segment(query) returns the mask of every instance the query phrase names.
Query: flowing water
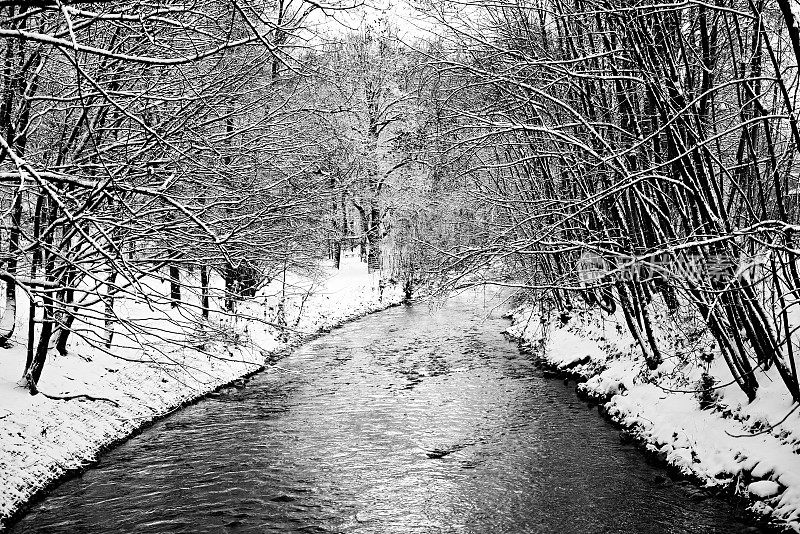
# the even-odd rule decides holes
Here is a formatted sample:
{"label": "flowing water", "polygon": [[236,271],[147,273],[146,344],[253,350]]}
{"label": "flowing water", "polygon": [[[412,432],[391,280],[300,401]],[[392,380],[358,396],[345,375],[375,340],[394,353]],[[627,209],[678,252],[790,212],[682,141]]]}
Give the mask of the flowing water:
{"label": "flowing water", "polygon": [[759,532],[730,505],[706,495],[689,484],[670,481],[631,446],[620,443],[619,433],[586,407],[564,383],[547,378],[500,333],[507,321],[463,296],[434,311],[423,305],[395,308],[354,322],[302,347],[275,367],[252,378],[243,389],[230,389],[180,411],[103,456],[99,465],[58,487],[15,525],[14,533],[200,532],[509,533],[712,533]]}

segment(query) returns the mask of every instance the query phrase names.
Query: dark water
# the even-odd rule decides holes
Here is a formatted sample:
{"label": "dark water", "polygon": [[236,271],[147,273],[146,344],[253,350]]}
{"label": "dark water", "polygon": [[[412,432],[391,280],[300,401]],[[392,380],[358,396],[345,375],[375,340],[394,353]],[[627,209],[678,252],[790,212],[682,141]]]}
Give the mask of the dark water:
{"label": "dark water", "polygon": [[396,308],[346,326],[310,344],[280,363],[281,367],[255,377],[244,389],[232,389],[173,415],[103,457],[99,466],[63,484],[18,523],[13,532],[81,533],[86,532],[199,532],[518,533],[727,533],[759,531],[740,520],[732,506],[706,496],[688,484],[668,481],[634,449],[620,443],[618,433],[576,398],[561,382],[547,379],[499,333],[506,322],[461,299],[432,314],[426,306]]}

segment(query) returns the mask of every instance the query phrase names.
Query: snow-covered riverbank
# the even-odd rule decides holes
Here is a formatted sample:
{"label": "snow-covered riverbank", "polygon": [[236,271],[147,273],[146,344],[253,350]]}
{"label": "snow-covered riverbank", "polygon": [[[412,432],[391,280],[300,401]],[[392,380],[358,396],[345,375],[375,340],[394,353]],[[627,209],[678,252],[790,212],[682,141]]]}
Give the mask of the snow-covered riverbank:
{"label": "snow-covered riverbank", "polygon": [[[122,351],[118,354],[107,354],[75,341],[66,357],[51,356],[39,384],[41,392],[56,396],[88,395],[97,400],[81,397],[70,400],[52,400],[41,395],[32,396],[17,384],[24,365],[24,353],[21,345],[3,351],[4,360],[0,369],[0,528],[31,499],[58,479],[93,462],[102,450],[128,437],[152,421],[216,389],[262,368],[275,353],[344,322],[401,302],[401,289],[392,285],[381,288],[376,276],[367,274],[366,267],[355,259],[348,259],[340,272],[328,268],[320,278],[291,277],[285,307],[286,323],[294,329],[287,339],[276,329],[263,322],[221,317],[217,321],[234,334],[235,343],[209,342],[204,353],[179,345],[150,346],[144,351]],[[251,317],[260,315],[269,319],[275,312],[274,286],[260,292],[261,298],[247,304],[247,312]],[[149,326],[154,329],[159,324],[153,315],[173,313],[168,307],[150,311]]]}
{"label": "snow-covered riverbank", "polygon": [[[762,386],[755,401],[750,404],[735,385],[723,387],[732,381],[726,366],[719,358],[702,366],[689,364],[703,358],[684,358],[687,352],[700,350],[698,346],[672,347],[664,363],[654,371],[648,371],[643,359],[624,326],[624,318],[587,311],[573,313],[571,317],[548,317],[544,322],[534,307],[522,306],[514,311],[508,334],[540,357],[544,366],[580,380],[578,392],[600,402],[610,418],[626,429],[626,433],[676,470],[709,486],[724,488],[749,500],[752,511],[770,517],[781,527],[800,532],[800,414],[772,370],[759,377]],[[702,388],[703,373],[714,378],[716,389]]]}

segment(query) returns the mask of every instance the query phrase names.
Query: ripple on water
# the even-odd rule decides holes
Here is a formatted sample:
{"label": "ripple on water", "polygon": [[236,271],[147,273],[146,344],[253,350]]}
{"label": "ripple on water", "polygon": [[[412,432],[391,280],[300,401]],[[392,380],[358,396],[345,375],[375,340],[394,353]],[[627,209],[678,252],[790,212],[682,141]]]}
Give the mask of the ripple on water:
{"label": "ripple on water", "polygon": [[424,306],[397,308],[365,318],[306,345],[271,370],[252,378],[243,389],[233,389],[180,411],[106,455],[97,467],[62,485],[18,523],[13,532],[230,532],[483,533],[487,532],[574,533],[627,532],[674,533],[750,532],[754,528],[737,519],[733,509],[688,485],[667,480],[630,447],[620,444],[617,433],[584,407],[562,383],[546,379],[499,334],[505,323],[461,298],[432,313]]}

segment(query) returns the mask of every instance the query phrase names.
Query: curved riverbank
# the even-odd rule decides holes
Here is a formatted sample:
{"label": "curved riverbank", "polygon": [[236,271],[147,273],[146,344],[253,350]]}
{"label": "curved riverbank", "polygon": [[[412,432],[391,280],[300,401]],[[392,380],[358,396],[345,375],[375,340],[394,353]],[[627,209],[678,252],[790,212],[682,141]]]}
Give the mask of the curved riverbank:
{"label": "curved riverbank", "polygon": [[103,534],[107,532],[280,533],[335,532],[353,534],[438,534],[442,532],[529,534],[608,532],[649,532],[653,534],[755,533],[763,530],[741,518],[734,508],[687,483],[670,481],[631,446],[620,442],[616,431],[591,412],[568,389],[543,377],[535,363],[500,335],[507,322],[484,304],[483,294],[467,301],[453,299],[434,311],[423,305],[399,307],[355,321],[298,349],[270,370],[253,377],[244,388],[232,388],[183,410],[103,456],[98,466],[56,488],[11,529],[16,534]]}
{"label": "curved riverbank", "polygon": [[42,389],[52,394],[70,386],[69,394],[85,394],[105,400],[76,399],[64,401],[30,396],[12,383],[4,384],[4,395],[9,401],[0,413],[0,530],[23,511],[26,506],[60,481],[91,466],[102,452],[126,440],[154,422],[211,393],[253,375],[288,350],[342,324],[401,302],[403,294],[398,286],[379,287],[377,279],[365,273],[333,275],[310,296],[304,295],[302,305],[293,307],[300,317],[286,317],[290,324],[297,324],[296,332],[287,337],[263,323],[253,320],[237,325],[249,336],[237,340],[236,344],[214,345],[214,352],[220,357],[209,357],[186,347],[169,354],[169,360],[147,361],[143,354],[141,361],[89,358],[74,354],[55,359],[42,382]]}
{"label": "curved riverbank", "polygon": [[[590,404],[597,404],[602,416],[623,431],[622,439],[636,443],[647,455],[668,469],[672,476],[685,478],[717,494],[744,505],[753,516],[779,530],[800,532],[800,421],[792,409],[792,403],[780,390],[764,388],[758,401],[749,404],[734,390],[716,393],[711,403],[700,406],[708,401],[692,379],[678,383],[673,380],[674,374],[665,368],[649,374],[635,345],[613,319],[596,312],[579,312],[570,317],[550,317],[543,319],[533,307],[523,305],[511,314],[512,326],[504,332],[517,341],[523,351],[530,352],[550,377],[577,380],[577,395]],[[778,424],[767,419],[767,414],[787,414],[787,418]]]}

